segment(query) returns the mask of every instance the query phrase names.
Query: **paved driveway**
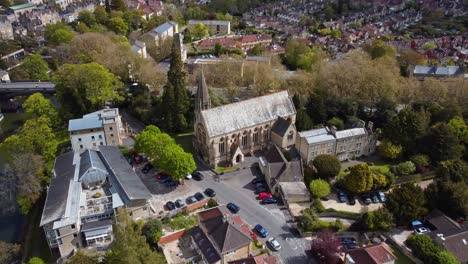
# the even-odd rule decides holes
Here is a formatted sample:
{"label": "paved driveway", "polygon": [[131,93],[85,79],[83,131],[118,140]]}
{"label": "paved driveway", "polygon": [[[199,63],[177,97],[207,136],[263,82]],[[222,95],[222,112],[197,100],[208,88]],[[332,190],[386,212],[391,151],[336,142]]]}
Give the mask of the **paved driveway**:
{"label": "paved driveway", "polygon": [[383,204],[379,202],[379,203],[374,204],[374,203],[367,205],[364,204],[358,195],[355,195],[356,203],[355,205],[350,205],[350,204],[346,202],[341,204],[338,200],[337,194],[334,190],[331,195],[331,199],[327,201],[322,201],[322,205],[326,208],[332,208],[336,210],[338,210],[359,213],[364,213],[369,211],[373,211],[383,206]]}
{"label": "paved driveway", "polygon": [[284,206],[270,205],[265,206],[260,204],[253,192],[254,186],[250,183],[254,176],[260,174],[259,169],[247,168],[242,167],[241,170],[227,174],[225,178],[219,182],[215,181],[213,173],[208,170],[200,170],[205,177],[203,181],[191,181],[191,185],[204,189],[211,188],[216,191],[216,195],[215,199],[221,204],[226,204],[232,201],[241,208],[239,214],[249,225],[254,226],[257,224],[261,224],[269,231],[270,235],[276,238],[283,248],[276,254],[280,255],[283,263],[299,264],[304,263],[315,263],[307,257],[305,250],[309,250],[311,244],[308,240],[294,236],[297,231],[292,228],[292,223],[288,211]]}

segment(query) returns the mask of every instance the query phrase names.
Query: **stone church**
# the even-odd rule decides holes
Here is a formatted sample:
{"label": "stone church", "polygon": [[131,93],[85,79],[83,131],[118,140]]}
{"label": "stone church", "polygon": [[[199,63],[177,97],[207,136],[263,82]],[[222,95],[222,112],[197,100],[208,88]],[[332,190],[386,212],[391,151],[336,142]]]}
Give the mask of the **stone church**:
{"label": "stone church", "polygon": [[213,167],[229,164],[234,165],[243,162],[245,156],[252,155],[254,151],[264,150],[269,144],[274,143],[281,149],[289,149],[295,144],[297,131],[295,127],[296,111],[292,101],[287,91],[283,91],[242,101],[211,108],[209,92],[203,72],[198,81],[198,86],[195,99],[194,147],[198,153],[207,163]]}

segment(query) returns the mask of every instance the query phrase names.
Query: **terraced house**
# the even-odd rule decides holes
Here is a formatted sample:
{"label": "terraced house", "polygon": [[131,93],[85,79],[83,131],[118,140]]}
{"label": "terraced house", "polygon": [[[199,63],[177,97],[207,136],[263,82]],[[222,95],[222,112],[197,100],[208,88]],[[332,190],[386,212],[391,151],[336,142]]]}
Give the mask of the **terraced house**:
{"label": "terraced house", "polygon": [[152,210],[149,200],[151,196],[148,190],[122,155],[116,146],[102,146],[97,150],[87,150],[82,153],[71,151],[57,157],[54,166],[52,179],[47,191],[47,196],[42,215],[40,225],[44,230],[47,241],[52,253],[57,255],[64,259],[72,255],[80,247],[104,247],[112,241],[112,216],[119,213],[128,213],[133,220],[145,219],[150,216]]}

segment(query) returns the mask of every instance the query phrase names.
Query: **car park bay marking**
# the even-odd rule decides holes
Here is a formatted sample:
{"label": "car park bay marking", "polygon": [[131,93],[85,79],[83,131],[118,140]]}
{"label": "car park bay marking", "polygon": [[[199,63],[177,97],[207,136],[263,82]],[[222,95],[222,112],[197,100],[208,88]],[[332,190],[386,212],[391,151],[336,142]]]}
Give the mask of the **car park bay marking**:
{"label": "car park bay marking", "polygon": [[298,248],[296,244],[292,239],[288,237],[288,238],[285,239],[286,243],[287,241],[288,243],[291,247],[293,250],[297,250],[297,248]]}

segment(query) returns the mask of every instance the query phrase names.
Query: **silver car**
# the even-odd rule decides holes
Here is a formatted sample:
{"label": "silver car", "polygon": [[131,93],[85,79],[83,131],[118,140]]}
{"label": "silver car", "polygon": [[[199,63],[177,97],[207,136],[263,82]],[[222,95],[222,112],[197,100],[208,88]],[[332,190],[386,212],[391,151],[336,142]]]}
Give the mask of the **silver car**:
{"label": "silver car", "polygon": [[268,239],[267,242],[273,249],[273,250],[278,251],[281,249],[281,245],[279,243],[275,238],[272,237]]}

